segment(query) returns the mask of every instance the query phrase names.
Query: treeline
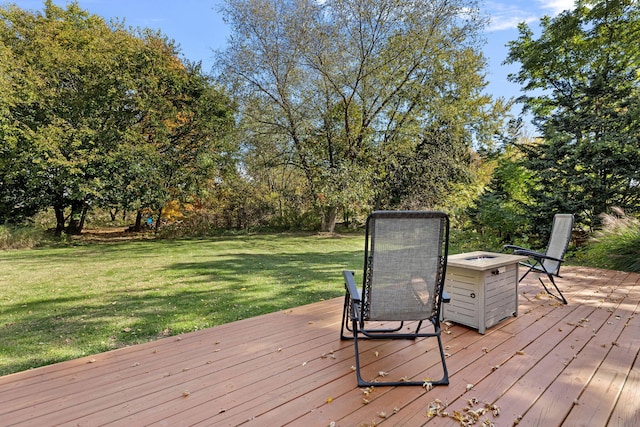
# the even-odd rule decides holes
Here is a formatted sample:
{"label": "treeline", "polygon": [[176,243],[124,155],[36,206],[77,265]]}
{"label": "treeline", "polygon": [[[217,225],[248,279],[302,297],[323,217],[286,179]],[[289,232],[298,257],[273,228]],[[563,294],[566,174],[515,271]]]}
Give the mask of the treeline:
{"label": "treeline", "polygon": [[468,226],[505,240],[546,231],[554,212],[574,212],[585,231],[597,227],[599,215],[615,206],[631,214],[640,212],[640,51],[635,40],[640,32],[639,5],[633,1],[578,1],[575,8],[554,18],[544,18],[539,39],[522,23],[518,40],[512,41],[507,62],[520,65],[520,71],[509,78],[523,86],[521,101],[533,118],[539,137],[523,137],[521,120],[511,117],[512,103],[486,94],[486,64],[482,52],[482,31],[487,21],[472,0],[366,1],[340,0],[224,0],[222,11],[233,34],[225,51],[217,52],[214,76],[181,57],[175,43],[156,31],[132,29],[87,13],[73,3],[62,9],[47,1],[42,12],[25,11],[15,6],[0,7],[0,72],[7,83],[0,87],[0,221],[20,222],[49,207],[56,213],[58,231],[78,232],[91,208],[152,213],[158,219],[168,203],[185,207],[184,226],[202,233],[214,228],[251,228],[333,230],[337,223],[356,224],[372,209],[442,209],[450,213],[458,226]]}

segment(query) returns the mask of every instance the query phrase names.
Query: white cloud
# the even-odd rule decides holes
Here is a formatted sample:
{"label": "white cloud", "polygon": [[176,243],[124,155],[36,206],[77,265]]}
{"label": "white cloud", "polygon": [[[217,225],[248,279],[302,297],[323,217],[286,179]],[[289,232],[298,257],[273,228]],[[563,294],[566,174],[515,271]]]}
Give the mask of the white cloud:
{"label": "white cloud", "polygon": [[535,21],[539,18],[534,11],[528,10],[508,0],[495,0],[493,1],[487,1],[485,4],[487,9],[486,12],[489,16],[490,20],[487,30],[488,32],[512,29],[517,27],[520,22],[525,22],[530,23]]}
{"label": "white cloud", "polygon": [[539,19],[537,16],[531,15],[527,16],[523,15],[492,15],[487,29],[488,32],[506,30],[512,29],[516,28],[519,23],[524,22],[529,23],[537,21]]}
{"label": "white cloud", "polygon": [[537,2],[540,6],[540,8],[544,9],[550,12],[550,15],[554,16],[566,10],[574,9],[575,4],[574,0],[537,0]]}
{"label": "white cloud", "polygon": [[490,21],[487,30],[487,32],[515,29],[520,22],[525,22],[529,24],[537,21],[544,15],[554,16],[565,10],[574,8],[574,0],[538,0],[530,1],[493,0],[485,2]]}

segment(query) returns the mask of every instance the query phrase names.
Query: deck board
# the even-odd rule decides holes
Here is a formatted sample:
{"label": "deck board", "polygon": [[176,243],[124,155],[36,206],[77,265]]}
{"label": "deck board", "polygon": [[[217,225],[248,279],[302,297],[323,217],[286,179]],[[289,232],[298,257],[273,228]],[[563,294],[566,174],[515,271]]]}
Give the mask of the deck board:
{"label": "deck board", "polygon": [[[401,425],[406,426],[460,426],[452,417],[429,417],[428,407],[435,402],[447,403],[446,412],[464,414],[465,407],[481,408],[485,403],[501,409],[497,417],[489,412],[481,417],[477,426],[486,418],[497,425],[631,426],[640,425],[640,315],[640,274],[568,266],[558,282],[570,303],[566,306],[539,295],[541,288],[534,277],[528,277],[520,285],[519,316],[502,321],[482,335],[475,330],[455,324],[445,327],[444,341],[451,384],[428,391],[420,387],[378,387],[366,393],[355,386],[353,343],[339,340],[342,299],[334,299],[96,355],[0,377],[0,426],[71,425],[75,426],[214,425],[264,425],[317,426]],[[364,378],[374,378],[382,372],[389,379],[419,379],[439,377],[439,359],[435,340],[363,341],[361,349]]]}

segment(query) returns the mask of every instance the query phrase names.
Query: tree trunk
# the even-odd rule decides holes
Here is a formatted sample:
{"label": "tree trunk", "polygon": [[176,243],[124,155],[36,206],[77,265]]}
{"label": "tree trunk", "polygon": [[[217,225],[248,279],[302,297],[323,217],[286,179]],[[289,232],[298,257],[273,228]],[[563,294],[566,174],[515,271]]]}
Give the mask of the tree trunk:
{"label": "tree trunk", "polygon": [[335,228],[338,212],[338,208],[335,206],[331,206],[323,209],[322,222],[322,227],[321,231],[326,232],[333,233]]}
{"label": "tree trunk", "polygon": [[73,201],[71,205],[71,213],[69,223],[66,228],[66,232],[71,235],[77,235],[81,234],[82,229],[84,221],[84,216],[86,213],[87,205],[82,201]]}
{"label": "tree trunk", "polygon": [[133,229],[134,232],[138,232],[142,231],[142,210],[140,209],[138,209],[136,214],[136,218],[135,223]]}
{"label": "tree trunk", "polygon": [[84,228],[85,222],[89,207],[89,205],[85,203],[83,208],[82,211],[81,220],[79,226],[80,233]]}
{"label": "tree trunk", "polygon": [[64,208],[63,206],[54,206],[54,210],[56,219],[56,229],[55,234],[56,236],[60,236],[65,229],[65,225]]}
{"label": "tree trunk", "polygon": [[160,225],[163,212],[163,207],[160,207],[159,211],[158,212],[158,216],[155,225],[155,234],[157,234],[159,230]]}

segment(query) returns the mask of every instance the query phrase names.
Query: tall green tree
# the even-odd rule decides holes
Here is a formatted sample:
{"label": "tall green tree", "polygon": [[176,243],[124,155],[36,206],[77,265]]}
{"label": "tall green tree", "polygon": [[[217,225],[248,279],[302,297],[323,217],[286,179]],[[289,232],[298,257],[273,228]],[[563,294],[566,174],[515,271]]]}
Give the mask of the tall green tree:
{"label": "tall green tree", "polygon": [[520,71],[510,76],[511,80],[520,83],[527,94],[521,98],[532,115],[543,139],[519,145],[526,152],[529,169],[536,172],[536,180],[533,209],[544,219],[539,223],[548,223],[553,212],[564,211],[575,213],[588,224],[597,223],[598,215],[609,210],[613,206],[620,206],[630,213],[640,211],[640,72],[640,48],[638,44],[640,33],[640,3],[632,0],[577,0],[574,10],[566,11],[552,19],[548,17],[541,19],[541,37],[535,38],[532,30],[524,23],[519,26],[520,37],[509,44],[508,63],[520,63]]}
{"label": "tall green tree", "polygon": [[233,123],[232,106],[228,98],[203,74],[199,65],[182,61],[175,43],[159,33],[125,28],[118,22],[110,23],[79,8],[78,3],[70,3],[65,10],[47,0],[43,12],[24,11],[14,5],[0,8],[0,41],[10,61],[7,66],[8,95],[1,91],[4,131],[3,154],[7,154],[0,165],[0,186],[9,190],[0,195],[0,216],[11,221],[51,206],[56,214],[57,232],[80,233],[87,211],[93,206],[119,206],[126,209],[149,207],[160,211],[164,203],[175,198],[183,199],[197,192],[194,183],[204,183],[218,170],[224,155],[235,152],[226,137]]}
{"label": "tall green tree", "polygon": [[171,200],[186,201],[205,188],[208,180],[221,177],[233,162],[236,150],[229,136],[234,125],[234,106],[221,88],[215,85],[211,78],[203,74],[200,64],[179,59],[179,51],[174,42],[156,31],[141,30],[138,37],[143,43],[143,49],[136,58],[137,79],[135,89],[131,91],[131,97],[137,112],[137,121],[133,129],[136,137],[135,144],[123,147],[124,162],[130,162],[135,157],[135,170],[125,172],[134,174],[137,187],[128,186],[122,193],[126,200],[133,200],[138,206],[156,210],[159,220],[164,205]]}
{"label": "tall green tree", "polygon": [[120,27],[111,28],[102,18],[83,12],[75,2],[63,10],[47,0],[43,13],[25,11],[13,5],[0,9],[2,43],[12,51],[12,64],[23,73],[20,79],[13,79],[13,89],[17,95],[7,111],[14,128],[15,149],[10,158],[12,163],[3,173],[3,183],[16,190],[3,200],[8,207],[33,206],[36,211],[48,206],[54,209],[58,231],[78,232],[82,229],[84,215],[106,181],[109,155],[126,136],[127,124],[134,120],[134,112],[127,108],[130,86],[126,76],[126,67],[129,47],[136,41]]}
{"label": "tall green tree", "polygon": [[[482,94],[484,60],[479,53],[478,37],[482,24],[475,1],[462,0],[424,0],[409,2],[397,0],[226,0],[223,10],[233,32],[229,46],[220,58],[221,69],[238,95],[250,150],[257,144],[269,144],[273,153],[301,170],[307,180],[308,191],[323,219],[323,230],[332,231],[340,208],[392,206],[396,197],[403,198],[402,204],[412,204],[398,187],[411,180],[397,180],[393,177],[407,159],[422,158],[414,163],[415,176],[427,170],[433,180],[459,178],[466,174],[460,172],[448,173],[447,168],[461,158],[451,159],[441,155],[442,147],[433,146],[432,136],[440,132],[447,133],[446,144],[461,144],[462,164],[470,165],[470,149],[473,142],[483,143],[490,137],[501,107]],[[427,208],[437,204],[438,198],[415,197],[410,196]]]}

